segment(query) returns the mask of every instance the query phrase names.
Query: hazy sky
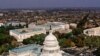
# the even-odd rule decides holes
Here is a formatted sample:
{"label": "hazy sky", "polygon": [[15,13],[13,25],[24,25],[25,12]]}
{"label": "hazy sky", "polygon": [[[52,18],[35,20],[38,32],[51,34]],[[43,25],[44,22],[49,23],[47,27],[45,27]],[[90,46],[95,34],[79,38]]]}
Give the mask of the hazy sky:
{"label": "hazy sky", "polygon": [[0,8],[35,8],[42,7],[40,8],[49,7],[100,7],[100,0],[0,0]]}

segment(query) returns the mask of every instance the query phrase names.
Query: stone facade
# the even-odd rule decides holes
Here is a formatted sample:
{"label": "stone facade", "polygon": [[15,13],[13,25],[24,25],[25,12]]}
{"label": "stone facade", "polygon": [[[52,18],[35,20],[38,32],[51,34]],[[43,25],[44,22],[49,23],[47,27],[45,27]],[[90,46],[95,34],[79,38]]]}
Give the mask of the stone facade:
{"label": "stone facade", "polygon": [[96,27],[96,28],[85,29],[83,32],[85,35],[90,36],[100,36],[100,27]]}

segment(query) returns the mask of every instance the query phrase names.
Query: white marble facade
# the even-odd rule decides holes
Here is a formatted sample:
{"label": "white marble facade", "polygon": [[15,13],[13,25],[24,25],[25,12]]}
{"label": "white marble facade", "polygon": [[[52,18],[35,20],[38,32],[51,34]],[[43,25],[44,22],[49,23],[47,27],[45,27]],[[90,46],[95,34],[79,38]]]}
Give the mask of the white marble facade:
{"label": "white marble facade", "polygon": [[96,27],[96,28],[85,29],[83,32],[85,35],[90,36],[100,36],[100,27]]}
{"label": "white marble facade", "polygon": [[44,29],[40,28],[35,28],[31,29],[27,28],[22,28],[24,29],[20,29],[10,30],[9,33],[12,37],[13,35],[15,39],[19,42],[21,42],[25,39],[30,38],[30,37],[35,35],[38,34],[43,34],[41,33],[46,34],[46,31]]}
{"label": "white marble facade", "polygon": [[52,34],[52,32],[49,33],[49,34],[45,39],[44,43],[42,44],[44,44],[42,52],[40,56],[62,56],[62,55],[59,44],[56,37]]}

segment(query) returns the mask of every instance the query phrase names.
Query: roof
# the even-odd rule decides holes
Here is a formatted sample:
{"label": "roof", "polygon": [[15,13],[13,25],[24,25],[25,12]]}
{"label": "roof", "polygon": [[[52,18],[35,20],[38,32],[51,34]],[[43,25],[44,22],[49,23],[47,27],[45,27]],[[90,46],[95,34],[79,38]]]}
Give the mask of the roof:
{"label": "roof", "polygon": [[94,28],[84,29],[87,30],[100,30],[100,27],[96,27]]}
{"label": "roof", "polygon": [[13,32],[17,34],[22,34],[32,32],[38,31],[42,31],[44,29],[42,28],[35,28],[31,29],[27,28],[22,28],[24,29],[18,29],[10,30]]}
{"label": "roof", "polygon": [[[32,51],[32,52],[37,54],[37,56],[40,56],[41,52],[42,46],[35,44],[31,44],[23,46],[22,46],[15,48],[9,51],[20,54],[21,53],[25,52],[26,53],[28,51]],[[74,56],[68,53],[62,52],[61,50],[62,56]]]}
{"label": "roof", "polygon": [[45,40],[56,40],[57,42],[57,38],[50,32],[48,36],[46,36]]}
{"label": "roof", "polygon": [[35,53],[40,53],[41,47],[40,45],[32,44],[28,44],[30,45],[22,46],[18,47],[11,50],[9,51],[16,53],[21,53],[29,51],[33,51]]}
{"label": "roof", "polygon": [[61,26],[59,25],[64,25],[64,23],[58,22],[48,22],[48,23],[41,25],[35,26],[38,27],[45,27],[46,30],[49,30],[51,25],[52,29],[55,28],[59,28]]}

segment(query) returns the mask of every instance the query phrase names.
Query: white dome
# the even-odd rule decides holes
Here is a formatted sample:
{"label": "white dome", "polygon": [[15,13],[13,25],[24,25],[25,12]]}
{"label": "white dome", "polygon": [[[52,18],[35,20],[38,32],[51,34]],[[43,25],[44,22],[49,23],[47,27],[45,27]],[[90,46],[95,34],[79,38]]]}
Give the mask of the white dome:
{"label": "white dome", "polygon": [[45,41],[53,41],[58,39],[51,33],[48,33],[50,34],[45,38]]}
{"label": "white dome", "polygon": [[45,39],[44,43],[43,44],[47,46],[53,46],[58,45],[58,43],[57,39],[52,33],[51,31],[49,34]]}
{"label": "white dome", "polygon": [[[62,56],[62,54],[60,52],[60,45],[59,47],[57,39],[52,33],[51,31],[47,37],[46,37],[44,42],[43,51],[42,50],[41,56]],[[54,51],[51,53],[49,52]]]}

